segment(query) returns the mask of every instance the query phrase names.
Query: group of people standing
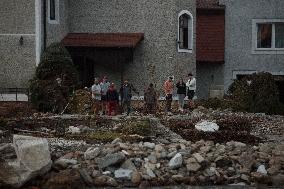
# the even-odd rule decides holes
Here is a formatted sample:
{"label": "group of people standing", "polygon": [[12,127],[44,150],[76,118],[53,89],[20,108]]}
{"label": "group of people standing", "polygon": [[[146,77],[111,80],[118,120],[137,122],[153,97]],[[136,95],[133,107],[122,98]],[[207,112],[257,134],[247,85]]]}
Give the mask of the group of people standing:
{"label": "group of people standing", "polygon": [[[192,73],[189,73],[188,75],[188,79],[186,83],[184,81],[182,77],[176,84],[178,100],[179,107],[179,111],[183,112],[185,103],[184,102],[186,95],[188,98],[188,107],[192,107],[194,106],[193,102],[193,98],[195,94],[196,88],[196,78],[194,78]],[[171,106],[173,98],[174,88],[173,76],[170,76],[166,81],[164,84],[164,90],[166,97],[166,111],[169,112],[171,111]]]}
{"label": "group of people standing", "polygon": [[92,94],[94,114],[99,114],[101,108],[101,114],[105,115],[106,114],[110,116],[111,115],[116,115],[118,111],[119,103],[119,94],[120,92],[121,101],[121,105],[123,109],[123,111],[127,113],[127,115],[129,114],[131,109],[130,105],[132,94],[133,91],[138,94],[139,94],[132,84],[129,83],[128,80],[125,80],[119,91],[119,93],[114,83],[109,82],[107,77],[105,76],[102,81],[100,83],[98,78],[94,78],[94,83],[91,88]]}
{"label": "group of people standing", "polygon": [[[117,90],[115,84],[109,82],[107,77],[105,76],[100,83],[98,78],[94,78],[94,83],[91,87],[94,111],[94,114],[100,114],[100,110],[103,115],[107,114],[109,116],[118,114],[119,106],[119,102],[121,102],[121,107],[123,113],[129,114],[131,110],[131,100],[133,92],[139,95],[139,93],[129,81],[125,80],[119,90]],[[166,111],[169,112],[171,111],[174,89],[177,88],[178,101],[179,107],[179,111],[183,112],[184,106],[185,105],[184,100],[187,95],[189,102],[189,107],[193,107],[193,99],[196,89],[196,80],[191,73],[188,75],[188,79],[186,83],[182,78],[174,86],[174,79],[171,75],[165,82],[164,85],[164,89],[166,101]],[[150,83],[148,87],[144,93],[145,109],[145,113],[155,114],[157,108],[158,96],[157,92],[154,88],[153,83]],[[121,100],[119,101],[119,95]]]}

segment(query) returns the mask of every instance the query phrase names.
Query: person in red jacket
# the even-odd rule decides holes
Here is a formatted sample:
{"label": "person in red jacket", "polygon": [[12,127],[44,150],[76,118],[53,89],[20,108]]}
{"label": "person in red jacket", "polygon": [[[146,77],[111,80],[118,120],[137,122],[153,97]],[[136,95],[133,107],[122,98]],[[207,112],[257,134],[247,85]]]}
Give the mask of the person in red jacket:
{"label": "person in red jacket", "polygon": [[117,109],[119,101],[119,95],[115,87],[115,85],[116,84],[112,83],[107,91],[106,95],[108,106],[108,115],[111,116],[117,115]]}

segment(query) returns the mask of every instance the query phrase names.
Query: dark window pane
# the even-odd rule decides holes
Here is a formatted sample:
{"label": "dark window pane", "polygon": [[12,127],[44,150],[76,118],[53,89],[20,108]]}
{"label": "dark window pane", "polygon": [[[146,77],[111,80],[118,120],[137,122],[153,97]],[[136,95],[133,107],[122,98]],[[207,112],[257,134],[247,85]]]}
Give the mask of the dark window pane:
{"label": "dark window pane", "polygon": [[190,17],[186,14],[184,14],[179,17],[179,48],[182,49],[188,49],[189,47],[189,40],[188,42],[189,36],[189,25]]}
{"label": "dark window pane", "polygon": [[272,24],[258,24],[257,39],[257,48],[271,48],[272,46]]}
{"label": "dark window pane", "polygon": [[55,14],[55,0],[50,0],[50,20],[55,20],[56,15]]}
{"label": "dark window pane", "polygon": [[275,23],[275,47],[278,48],[284,48],[284,23]]}

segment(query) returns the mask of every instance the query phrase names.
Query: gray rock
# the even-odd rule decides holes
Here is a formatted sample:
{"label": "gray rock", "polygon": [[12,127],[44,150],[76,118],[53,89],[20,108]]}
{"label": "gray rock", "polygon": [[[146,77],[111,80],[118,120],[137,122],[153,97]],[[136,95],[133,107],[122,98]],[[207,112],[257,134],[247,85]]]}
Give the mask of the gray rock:
{"label": "gray rock", "polygon": [[155,146],[155,151],[157,152],[161,152],[165,150],[163,146],[159,144]]}
{"label": "gray rock", "polygon": [[65,169],[69,166],[76,165],[78,164],[78,161],[74,159],[69,159],[61,158],[59,159],[54,162],[54,166],[59,169]]}
{"label": "gray rock", "polygon": [[154,178],[156,177],[155,173],[149,168],[146,168],[146,172],[149,177]]}
{"label": "gray rock", "polygon": [[195,153],[194,155],[193,153],[193,157],[197,160],[197,162],[201,163],[205,161],[205,160],[199,153]]}
{"label": "gray rock", "polygon": [[92,177],[95,178],[99,176],[100,174],[101,173],[97,170],[94,170],[92,173]]}
{"label": "gray rock", "polygon": [[124,169],[128,169],[134,171],[136,171],[136,168],[134,164],[131,159],[126,160],[123,164],[122,164],[120,168]]}
{"label": "gray rock", "polygon": [[263,174],[263,175],[267,175],[267,171],[264,165],[260,165],[257,170],[257,172]]}
{"label": "gray rock", "polygon": [[93,185],[93,181],[91,177],[86,170],[87,169],[80,169],[79,172],[81,176],[81,177],[83,180],[88,186],[92,186]]}
{"label": "gray rock", "polygon": [[86,152],[85,151],[84,156],[85,160],[90,160],[95,158],[99,155],[101,151],[100,148],[96,147],[92,147],[88,148]]}
{"label": "gray rock", "polygon": [[246,147],[246,144],[241,142],[234,142],[234,146],[237,147],[241,148]]}
{"label": "gray rock", "polygon": [[193,172],[197,172],[201,167],[201,165],[200,164],[196,162],[191,162],[193,163],[188,163],[186,166],[188,171]]}
{"label": "gray rock", "polygon": [[150,149],[154,149],[155,147],[155,143],[145,142],[144,142],[143,146]]}
{"label": "gray rock", "polygon": [[242,180],[249,182],[249,180],[250,180],[248,175],[242,174],[241,177]]}
{"label": "gray rock", "polygon": [[168,165],[170,169],[176,169],[182,166],[183,160],[182,155],[179,153],[177,153],[170,161]]}
{"label": "gray rock", "polygon": [[147,158],[149,159],[149,162],[154,164],[157,163],[157,159],[155,153],[151,153]]}
{"label": "gray rock", "polygon": [[111,143],[112,144],[117,144],[122,142],[123,141],[119,138],[114,139]]}
{"label": "gray rock", "polygon": [[216,173],[216,168],[215,167],[211,167],[207,169],[206,168],[205,172],[209,177],[214,176]]}
{"label": "gray rock", "polygon": [[66,132],[73,134],[80,134],[81,133],[80,128],[72,126],[69,126],[68,131]]}
{"label": "gray rock", "polygon": [[117,153],[111,154],[107,154],[105,157],[99,158],[97,160],[98,167],[101,169],[103,169],[111,165],[113,165],[121,162],[125,159],[125,155],[123,153],[119,152]]}
{"label": "gray rock", "polygon": [[169,158],[170,158],[174,157],[177,153],[177,151],[172,151],[174,152],[170,152],[167,156]]}
{"label": "gray rock", "polygon": [[129,169],[123,169],[121,168],[119,169],[114,172],[115,178],[120,179],[122,179],[131,180],[133,171]]}
{"label": "gray rock", "polygon": [[13,138],[13,145],[15,149],[17,155],[17,159],[10,160],[6,160],[0,163],[0,183],[17,188],[21,187],[25,183],[29,180],[39,175],[43,175],[50,170],[52,162],[50,156],[49,148],[48,143],[46,139],[32,137],[28,136],[14,135]]}

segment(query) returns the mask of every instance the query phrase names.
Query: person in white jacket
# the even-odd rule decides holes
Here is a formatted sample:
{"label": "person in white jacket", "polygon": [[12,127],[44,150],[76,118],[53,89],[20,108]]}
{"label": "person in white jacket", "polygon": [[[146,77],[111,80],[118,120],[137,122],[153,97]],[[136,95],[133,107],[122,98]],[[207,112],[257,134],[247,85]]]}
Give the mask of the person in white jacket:
{"label": "person in white jacket", "polygon": [[189,73],[188,76],[189,78],[186,84],[187,88],[187,94],[189,102],[189,108],[193,108],[194,107],[193,98],[195,94],[196,90],[196,79],[194,78],[192,73]]}

